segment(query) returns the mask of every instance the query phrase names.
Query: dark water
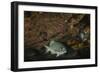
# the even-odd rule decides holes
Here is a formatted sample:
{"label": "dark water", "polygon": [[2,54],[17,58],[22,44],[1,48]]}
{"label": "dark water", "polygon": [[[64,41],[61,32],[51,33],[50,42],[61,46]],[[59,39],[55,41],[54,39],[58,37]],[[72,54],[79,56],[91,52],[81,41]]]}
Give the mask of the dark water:
{"label": "dark water", "polygon": [[76,51],[72,48],[71,49],[68,45],[67,47],[66,45],[67,49],[68,52],[64,54],[57,57],[56,58],[56,54],[51,54],[50,52],[46,53],[45,54],[46,50],[44,47],[40,49],[36,50],[38,49],[32,48],[25,48],[24,53],[24,60],[25,62],[30,61],[38,61],[51,60],[62,60],[67,59],[65,60],[70,59],[85,59],[90,58],[90,49],[86,48],[81,48],[80,50]]}

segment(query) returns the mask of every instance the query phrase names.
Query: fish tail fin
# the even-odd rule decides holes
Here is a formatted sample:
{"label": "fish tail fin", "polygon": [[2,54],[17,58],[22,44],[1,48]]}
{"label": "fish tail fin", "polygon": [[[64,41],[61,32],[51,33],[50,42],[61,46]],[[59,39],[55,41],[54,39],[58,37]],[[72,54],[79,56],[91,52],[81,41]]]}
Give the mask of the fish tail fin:
{"label": "fish tail fin", "polygon": [[45,45],[44,47],[46,48],[46,53],[50,52],[49,51],[49,47]]}

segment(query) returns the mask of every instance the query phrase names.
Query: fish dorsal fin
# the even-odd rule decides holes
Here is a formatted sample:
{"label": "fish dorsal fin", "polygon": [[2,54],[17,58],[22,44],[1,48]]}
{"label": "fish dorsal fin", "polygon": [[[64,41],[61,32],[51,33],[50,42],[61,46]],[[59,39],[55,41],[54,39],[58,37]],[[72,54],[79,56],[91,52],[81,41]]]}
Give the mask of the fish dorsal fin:
{"label": "fish dorsal fin", "polygon": [[50,47],[53,43],[54,45],[54,40],[51,40],[50,43]]}

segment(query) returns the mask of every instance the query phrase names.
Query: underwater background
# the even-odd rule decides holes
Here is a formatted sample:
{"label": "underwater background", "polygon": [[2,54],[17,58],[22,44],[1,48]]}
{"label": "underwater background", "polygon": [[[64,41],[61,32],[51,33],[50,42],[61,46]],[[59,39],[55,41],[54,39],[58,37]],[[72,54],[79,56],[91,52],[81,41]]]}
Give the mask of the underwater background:
{"label": "underwater background", "polygon": [[90,14],[86,14],[72,13],[63,13],[45,12],[38,12],[28,11],[24,11],[24,60],[25,62],[30,61],[38,61],[51,60],[55,60],[72,59],[85,59],[90,58]]}

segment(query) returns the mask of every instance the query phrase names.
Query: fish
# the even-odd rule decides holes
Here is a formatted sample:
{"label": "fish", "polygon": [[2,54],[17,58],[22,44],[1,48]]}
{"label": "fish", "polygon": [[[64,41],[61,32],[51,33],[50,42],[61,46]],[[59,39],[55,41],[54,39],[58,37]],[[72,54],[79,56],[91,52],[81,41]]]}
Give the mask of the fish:
{"label": "fish", "polygon": [[54,55],[55,53],[56,57],[58,57],[66,53],[67,53],[67,49],[66,48],[62,43],[52,40],[51,40],[48,46],[46,45],[43,46],[46,48],[46,53],[50,52],[50,53]]}
{"label": "fish", "polygon": [[87,32],[83,32],[79,34],[81,35],[80,36],[82,40],[83,41],[84,41],[88,40],[89,36],[89,33]]}

